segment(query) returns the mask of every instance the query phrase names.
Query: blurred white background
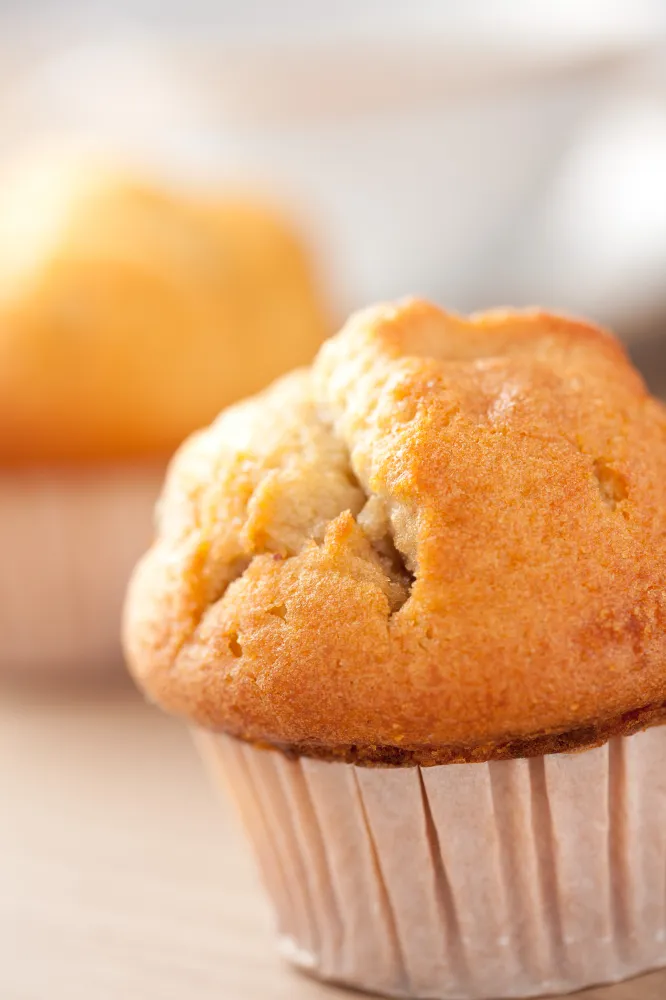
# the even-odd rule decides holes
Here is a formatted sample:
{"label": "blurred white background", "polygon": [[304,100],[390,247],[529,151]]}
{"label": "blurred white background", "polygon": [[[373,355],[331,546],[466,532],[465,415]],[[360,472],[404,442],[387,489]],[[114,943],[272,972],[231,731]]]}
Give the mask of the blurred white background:
{"label": "blurred white background", "polygon": [[166,173],[200,183],[222,180],[271,194],[294,210],[320,251],[340,315],[367,301],[414,292],[427,295],[450,307],[472,309],[500,303],[541,305],[586,314],[615,326],[654,373],[661,355],[659,336],[666,321],[666,3],[635,0],[488,0],[407,2],[403,0],[301,0],[291,3],[134,0],[80,4],[6,0],[0,6],[0,152],[7,155],[23,143],[57,139],[101,147],[151,163]]}

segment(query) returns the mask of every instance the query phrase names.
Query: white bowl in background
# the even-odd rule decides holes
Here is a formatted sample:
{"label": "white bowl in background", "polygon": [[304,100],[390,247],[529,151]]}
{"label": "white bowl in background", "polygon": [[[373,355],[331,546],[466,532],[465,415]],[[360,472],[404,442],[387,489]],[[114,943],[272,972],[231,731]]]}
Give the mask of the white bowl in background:
{"label": "white bowl in background", "polygon": [[[554,238],[546,207],[560,192],[572,158],[613,96],[649,57],[660,39],[664,9],[657,3],[610,0],[592,5],[506,0],[503,4],[427,2],[417,6],[398,0],[280,5],[264,2],[206,4],[188,5],[187,19],[165,4],[158,34],[149,24],[116,19],[112,29],[85,33],[6,87],[0,110],[5,147],[46,132],[123,151],[191,180],[259,189],[290,205],[321,247],[340,313],[369,301],[415,291],[458,308],[476,308],[508,298],[587,310],[587,289],[605,286],[604,257],[583,241],[574,268],[560,262],[570,234],[585,230],[586,192],[577,192],[575,217],[565,221],[566,236]],[[612,313],[629,296],[640,274],[613,261]],[[651,272],[666,256],[666,244],[651,238]],[[604,214],[599,186],[593,212]],[[600,309],[596,292],[588,298],[592,312]],[[594,169],[585,182],[596,188]],[[558,280],[548,283],[555,267]]]}

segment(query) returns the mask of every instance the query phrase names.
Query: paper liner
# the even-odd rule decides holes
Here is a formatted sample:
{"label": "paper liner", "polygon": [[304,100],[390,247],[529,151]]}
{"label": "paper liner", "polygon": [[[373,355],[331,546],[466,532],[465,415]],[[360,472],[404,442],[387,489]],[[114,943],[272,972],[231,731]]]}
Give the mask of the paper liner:
{"label": "paper liner", "polygon": [[426,768],[365,768],[304,758],[291,759],[277,751],[258,749],[226,736],[197,731],[196,738],[215,773],[230,787],[254,846],[275,909],[282,950],[289,959],[324,978],[392,996],[466,1000],[565,993],[591,985],[620,980],[666,963],[666,726],[578,754]]}
{"label": "paper liner", "polygon": [[134,563],[151,541],[153,509],[164,473],[163,467],[110,465],[72,470],[17,470],[0,476],[0,674],[100,674],[122,666],[119,638],[121,608],[127,581]]}

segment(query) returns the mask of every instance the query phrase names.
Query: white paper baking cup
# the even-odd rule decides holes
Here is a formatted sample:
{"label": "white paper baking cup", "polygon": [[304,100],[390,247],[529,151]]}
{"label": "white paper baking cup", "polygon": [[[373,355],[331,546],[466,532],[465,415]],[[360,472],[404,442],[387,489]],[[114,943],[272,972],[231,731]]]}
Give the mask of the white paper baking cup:
{"label": "white paper baking cup", "polygon": [[122,667],[119,636],[121,609],[126,584],[134,564],[152,539],[153,509],[164,473],[163,466],[108,465],[77,469],[20,469],[0,473],[0,675],[101,675]]}
{"label": "white paper baking cup", "polygon": [[261,871],[275,908],[282,952],[293,962],[323,978],[391,996],[466,1000],[562,993],[631,976],[666,963],[666,727],[662,726],[579,754],[424,768],[366,768],[305,758],[291,759],[277,751],[256,748],[226,736],[197,731],[196,738],[216,775],[229,786],[254,845]]}

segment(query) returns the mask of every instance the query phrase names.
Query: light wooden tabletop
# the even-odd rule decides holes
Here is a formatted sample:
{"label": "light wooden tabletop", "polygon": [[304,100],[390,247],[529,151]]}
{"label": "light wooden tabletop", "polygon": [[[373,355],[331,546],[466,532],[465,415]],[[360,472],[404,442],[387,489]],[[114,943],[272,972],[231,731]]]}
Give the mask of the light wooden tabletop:
{"label": "light wooden tabletop", "polygon": [[[74,696],[0,690],[0,1000],[340,1000],[349,994],[312,982],[288,969],[275,955],[267,908],[233,818],[210,791],[184,727],[143,706],[131,689]],[[666,973],[658,973],[624,985],[585,993],[586,1000],[666,1000]]]}

